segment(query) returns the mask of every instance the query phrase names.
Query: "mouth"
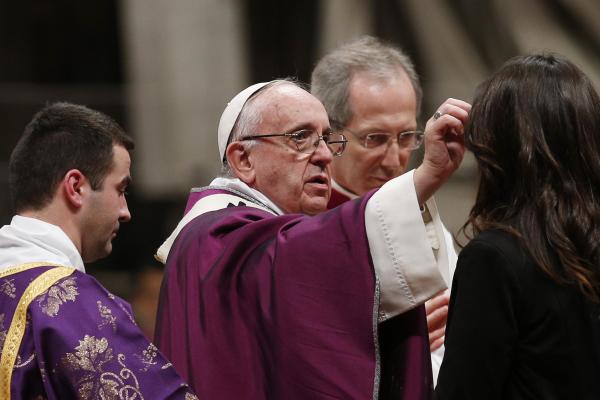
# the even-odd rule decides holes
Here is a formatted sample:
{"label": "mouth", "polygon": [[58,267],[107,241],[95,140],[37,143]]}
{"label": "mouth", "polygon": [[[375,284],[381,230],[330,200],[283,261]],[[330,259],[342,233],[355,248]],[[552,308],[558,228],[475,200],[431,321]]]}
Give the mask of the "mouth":
{"label": "mouth", "polygon": [[329,186],[329,179],[326,175],[322,174],[320,175],[316,175],[308,179],[305,183],[308,184],[321,188],[328,190]]}

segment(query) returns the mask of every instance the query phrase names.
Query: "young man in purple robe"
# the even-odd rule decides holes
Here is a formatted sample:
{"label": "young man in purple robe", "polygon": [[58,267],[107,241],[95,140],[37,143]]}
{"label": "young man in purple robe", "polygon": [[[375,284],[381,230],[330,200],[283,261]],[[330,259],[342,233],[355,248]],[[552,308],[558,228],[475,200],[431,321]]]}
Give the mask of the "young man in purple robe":
{"label": "young man in purple robe", "polygon": [[[156,254],[167,266],[161,293],[156,330],[157,343],[202,399],[369,399],[378,397],[381,377],[377,323],[417,307],[446,286],[429,243],[420,208],[425,202],[433,206],[432,195],[460,164],[464,153],[462,136],[465,114],[452,112],[427,124],[425,161],[419,168],[391,181],[378,190],[325,213],[331,190],[330,163],[346,146],[346,137],[332,131],[323,105],[309,93],[289,80],[255,84],[235,96],[223,112],[218,129],[219,154],[224,166],[223,176],[214,180],[210,186],[192,190],[184,218]],[[398,368],[386,371],[405,399],[427,399],[433,393],[425,316],[407,320],[405,327],[421,340],[408,340],[394,349]],[[419,227],[409,231],[404,226]]]}
{"label": "young man in purple robe", "polygon": [[[422,94],[419,78],[409,57],[400,49],[370,36],[364,36],[337,48],[324,56],[313,69],[311,80],[311,93],[322,102],[327,112],[331,126],[348,137],[348,144],[343,156],[335,158],[332,163],[332,189],[328,208],[332,208],[363,195],[382,186],[388,181],[406,172],[412,152],[421,146],[424,134],[418,130],[417,120],[421,108]],[[428,301],[424,306],[417,307],[411,312],[420,313],[426,308],[432,363],[433,379],[436,383],[444,352],[444,335],[449,303],[449,289]],[[452,237],[442,224],[435,225],[432,220],[426,226],[431,245],[447,283],[451,283],[457,259]],[[383,369],[387,366],[387,342],[397,341],[395,337],[403,334],[403,320],[411,316],[408,312],[387,321],[379,326]],[[466,115],[470,108],[468,104],[456,99],[447,99],[438,109],[441,113],[453,108],[458,112],[461,107]],[[381,391],[391,390],[387,381],[382,381]]]}
{"label": "young man in purple robe", "polygon": [[130,180],[130,152],[134,143],[114,121],[105,115],[82,106],[66,103],[55,103],[41,110],[28,125],[11,156],[9,168],[10,191],[16,213],[10,224],[0,228],[0,399],[197,399],[172,366],[145,337],[134,321],[129,304],[110,293],[93,278],[85,274],[84,262],[94,261],[109,254],[120,224],[129,220],[130,215],[124,195]]}

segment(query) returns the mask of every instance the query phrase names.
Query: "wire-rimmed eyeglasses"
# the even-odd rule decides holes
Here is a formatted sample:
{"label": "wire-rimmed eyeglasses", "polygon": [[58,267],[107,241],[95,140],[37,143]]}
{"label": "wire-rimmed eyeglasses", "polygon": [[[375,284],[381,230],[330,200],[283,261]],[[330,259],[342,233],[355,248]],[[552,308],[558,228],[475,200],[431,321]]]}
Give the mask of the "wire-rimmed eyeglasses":
{"label": "wire-rimmed eyeglasses", "polygon": [[312,155],[318,146],[320,140],[323,140],[333,156],[338,156],[342,154],[347,144],[347,139],[343,134],[335,132],[327,133],[319,135],[317,131],[308,129],[303,129],[289,133],[257,134],[258,135],[247,136],[240,139],[242,141],[252,140],[270,137],[287,137],[292,141],[299,152]]}
{"label": "wire-rimmed eyeglasses", "polygon": [[360,135],[346,128],[342,129],[347,131],[353,135],[359,142],[362,146],[368,149],[375,149],[379,148],[383,149],[389,147],[395,137],[398,144],[401,149],[415,150],[419,148],[423,142],[424,136],[423,131],[415,130],[401,132],[395,135],[381,132],[376,132]]}

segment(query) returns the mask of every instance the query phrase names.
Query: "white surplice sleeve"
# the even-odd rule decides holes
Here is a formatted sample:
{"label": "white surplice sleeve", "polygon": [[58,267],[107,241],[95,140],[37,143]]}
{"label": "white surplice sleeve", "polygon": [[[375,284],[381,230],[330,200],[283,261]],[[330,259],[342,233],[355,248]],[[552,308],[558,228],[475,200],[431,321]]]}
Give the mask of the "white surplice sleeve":
{"label": "white surplice sleeve", "polygon": [[[388,181],[369,200],[366,207],[365,216],[366,229],[371,255],[380,286],[379,320],[383,321],[418,306],[437,293],[447,288],[449,281],[449,251],[444,228],[441,222],[434,198],[429,199],[426,204],[433,220],[425,225],[418,202],[413,180],[414,170]],[[431,240],[432,235],[440,239],[436,242]]]}

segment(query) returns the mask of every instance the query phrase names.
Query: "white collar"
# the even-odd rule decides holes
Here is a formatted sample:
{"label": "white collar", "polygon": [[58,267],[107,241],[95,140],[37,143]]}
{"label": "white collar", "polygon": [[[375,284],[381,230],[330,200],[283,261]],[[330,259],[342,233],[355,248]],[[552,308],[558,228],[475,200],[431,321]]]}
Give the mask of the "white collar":
{"label": "white collar", "polygon": [[351,199],[354,199],[359,197],[359,196],[349,191],[341,186],[333,179],[331,179],[332,189],[333,189]]}
{"label": "white collar", "polygon": [[159,262],[166,263],[167,258],[171,248],[179,234],[187,224],[198,216],[207,212],[225,208],[229,202],[239,200],[239,195],[252,199],[247,206],[258,208],[270,213],[277,215],[283,215],[281,209],[275,205],[272,201],[260,192],[252,188],[237,178],[221,177],[217,177],[212,181],[208,187],[198,188],[191,189],[194,191],[201,191],[209,189],[230,189],[232,194],[211,195],[198,200],[180,221],[175,229],[172,233],[158,249],[155,257]]}
{"label": "white collar", "polygon": [[192,191],[198,191],[214,189],[229,189],[227,194],[213,194],[197,200],[180,221],[175,229],[172,233],[159,248],[154,257],[160,262],[165,264],[171,249],[176,239],[184,228],[197,217],[205,213],[223,209],[237,203],[241,200],[245,200],[243,205],[247,207],[257,208],[269,213],[277,215],[281,212],[271,201],[259,192],[249,187],[237,179],[225,178],[217,178],[212,181],[210,186],[204,188],[192,189]]}
{"label": "white collar", "polygon": [[282,215],[285,213],[277,206],[267,197],[263,194],[257,190],[250,187],[239,179],[238,178],[218,177],[211,182],[210,187],[222,187],[232,189],[242,193],[250,197],[258,200],[258,201],[274,211],[278,215]]}
{"label": "white collar", "polygon": [[80,254],[72,241],[60,227],[38,219],[16,215],[12,219],[11,224],[0,227],[0,271],[4,270],[17,265],[34,262],[49,262],[75,268],[81,272],[85,272],[84,264]]}

